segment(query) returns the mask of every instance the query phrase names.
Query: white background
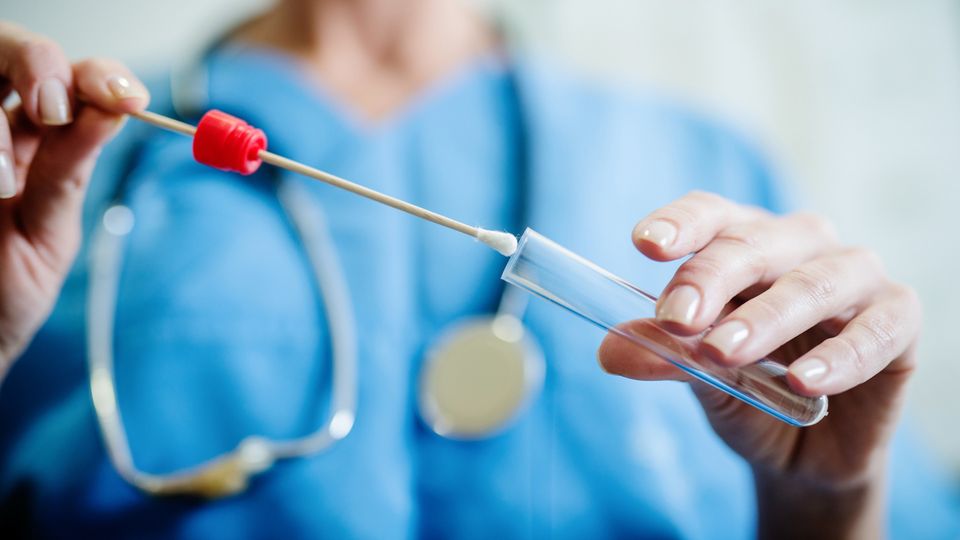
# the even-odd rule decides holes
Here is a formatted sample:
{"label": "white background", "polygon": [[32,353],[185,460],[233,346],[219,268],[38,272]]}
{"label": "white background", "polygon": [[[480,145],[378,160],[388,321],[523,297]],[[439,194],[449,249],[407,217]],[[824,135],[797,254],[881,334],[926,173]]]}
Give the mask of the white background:
{"label": "white background", "polygon": [[[960,292],[954,270],[960,263],[957,217],[960,212],[960,2],[953,0],[680,0],[498,0],[485,6],[505,15],[529,43],[614,84],[660,89],[721,117],[760,137],[785,171],[807,196],[809,205],[835,220],[847,241],[872,246],[883,255],[893,276],[917,286],[926,306],[926,327],[921,349],[922,366],[912,390],[912,414],[924,435],[960,478],[960,360],[960,321],[952,307],[960,303]],[[264,0],[18,0],[0,0],[0,15],[57,39],[72,56],[114,56],[144,70],[163,67],[190,53],[212,33],[265,4]]]}

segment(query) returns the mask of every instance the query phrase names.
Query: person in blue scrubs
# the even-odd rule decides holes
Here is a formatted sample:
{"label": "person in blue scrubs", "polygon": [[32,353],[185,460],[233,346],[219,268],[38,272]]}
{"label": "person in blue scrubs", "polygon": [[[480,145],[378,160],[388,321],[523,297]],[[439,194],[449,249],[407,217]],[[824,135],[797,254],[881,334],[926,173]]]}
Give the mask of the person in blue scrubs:
{"label": "person in blue scrubs", "polygon": [[544,389],[512,426],[493,438],[454,442],[424,428],[416,409],[416,387],[426,347],[448,323],[496,309],[502,257],[453,233],[318,183],[305,184],[308,202],[322,211],[343,264],[359,329],[359,400],[354,431],[324,453],[280,462],[235,496],[211,500],[148,496],[122,479],[107,458],[88,389],[84,332],[89,253],[81,244],[120,177],[137,220],[127,242],[114,331],[117,397],[137,467],[158,474],[194,465],[230,449],[250,434],[281,439],[309,433],[324,416],[329,390],[328,332],[313,281],[280,210],[266,168],[246,178],[193,163],[189,139],[131,123],[111,145],[124,114],[146,108],[173,114],[166,83],[148,88],[118,63],[96,59],[70,65],[54,43],[8,23],[0,26],[0,79],[22,99],[0,130],[0,357],[5,377],[0,395],[0,522],[6,537],[235,538],[434,538],[646,537],[657,538],[848,537],[947,538],[957,535],[957,506],[941,476],[899,421],[920,327],[919,303],[910,288],[889,281],[872,252],[843,246],[822,218],[789,211],[790,200],[757,150],[741,136],[661,98],[619,96],[527,58],[503,56],[489,24],[463,5],[442,0],[280,0],[270,11],[240,27],[204,59],[206,106],[232,112],[269,133],[271,150],[488,229],[517,229],[515,218],[649,290],[663,290],[657,317],[677,333],[697,333],[721,318],[706,340],[706,352],[720,364],[739,365],[781,348],[790,364],[790,384],[800,393],[831,396],[830,416],[812,428],[792,428],[698,384],[634,382],[680,378],[674,370],[544,302],[532,302],[524,317],[548,358]]}

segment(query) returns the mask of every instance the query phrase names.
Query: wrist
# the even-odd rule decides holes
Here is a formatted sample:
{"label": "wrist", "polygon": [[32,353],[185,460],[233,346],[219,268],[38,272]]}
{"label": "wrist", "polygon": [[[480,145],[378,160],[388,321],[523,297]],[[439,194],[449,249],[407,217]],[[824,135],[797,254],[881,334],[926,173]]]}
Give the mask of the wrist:
{"label": "wrist", "polygon": [[885,536],[886,479],[882,470],[862,477],[856,481],[839,484],[812,481],[754,469],[754,478],[757,500],[757,538],[772,538],[881,538]]}

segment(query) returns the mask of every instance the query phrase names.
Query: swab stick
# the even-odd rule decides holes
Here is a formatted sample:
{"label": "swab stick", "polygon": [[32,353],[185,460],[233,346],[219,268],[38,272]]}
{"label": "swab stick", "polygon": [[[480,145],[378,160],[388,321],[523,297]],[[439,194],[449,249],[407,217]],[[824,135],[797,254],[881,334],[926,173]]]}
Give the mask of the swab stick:
{"label": "swab stick", "polygon": [[207,113],[196,127],[186,123],[148,111],[130,114],[135,118],[160,128],[179,133],[194,138],[194,156],[197,161],[220,169],[249,174],[255,171],[264,162],[328,184],[402,211],[414,216],[465,234],[474,238],[505,256],[513,255],[517,247],[517,237],[507,232],[490,230],[472,226],[389,195],[271,152],[266,149],[266,137],[263,132],[247,124],[243,120],[212,109]]}

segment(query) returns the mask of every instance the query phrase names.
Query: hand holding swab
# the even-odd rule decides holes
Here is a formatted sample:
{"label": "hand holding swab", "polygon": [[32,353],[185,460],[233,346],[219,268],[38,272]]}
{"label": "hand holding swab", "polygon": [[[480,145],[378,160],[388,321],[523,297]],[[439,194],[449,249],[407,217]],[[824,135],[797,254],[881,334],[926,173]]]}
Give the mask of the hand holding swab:
{"label": "hand holding swab", "polygon": [[[510,233],[474,227],[432,211],[279,155],[266,150],[266,139],[262,132],[233,117],[218,111],[210,111],[203,118],[198,127],[148,111],[130,113],[135,118],[161,128],[194,138],[194,154],[198,161],[219,168],[249,174],[258,167],[261,161],[326,183],[473,237],[505,256],[511,256],[517,248],[517,238]],[[213,160],[202,159],[203,152],[222,152],[228,155],[219,155]],[[231,157],[238,158],[236,167],[229,165]]]}

